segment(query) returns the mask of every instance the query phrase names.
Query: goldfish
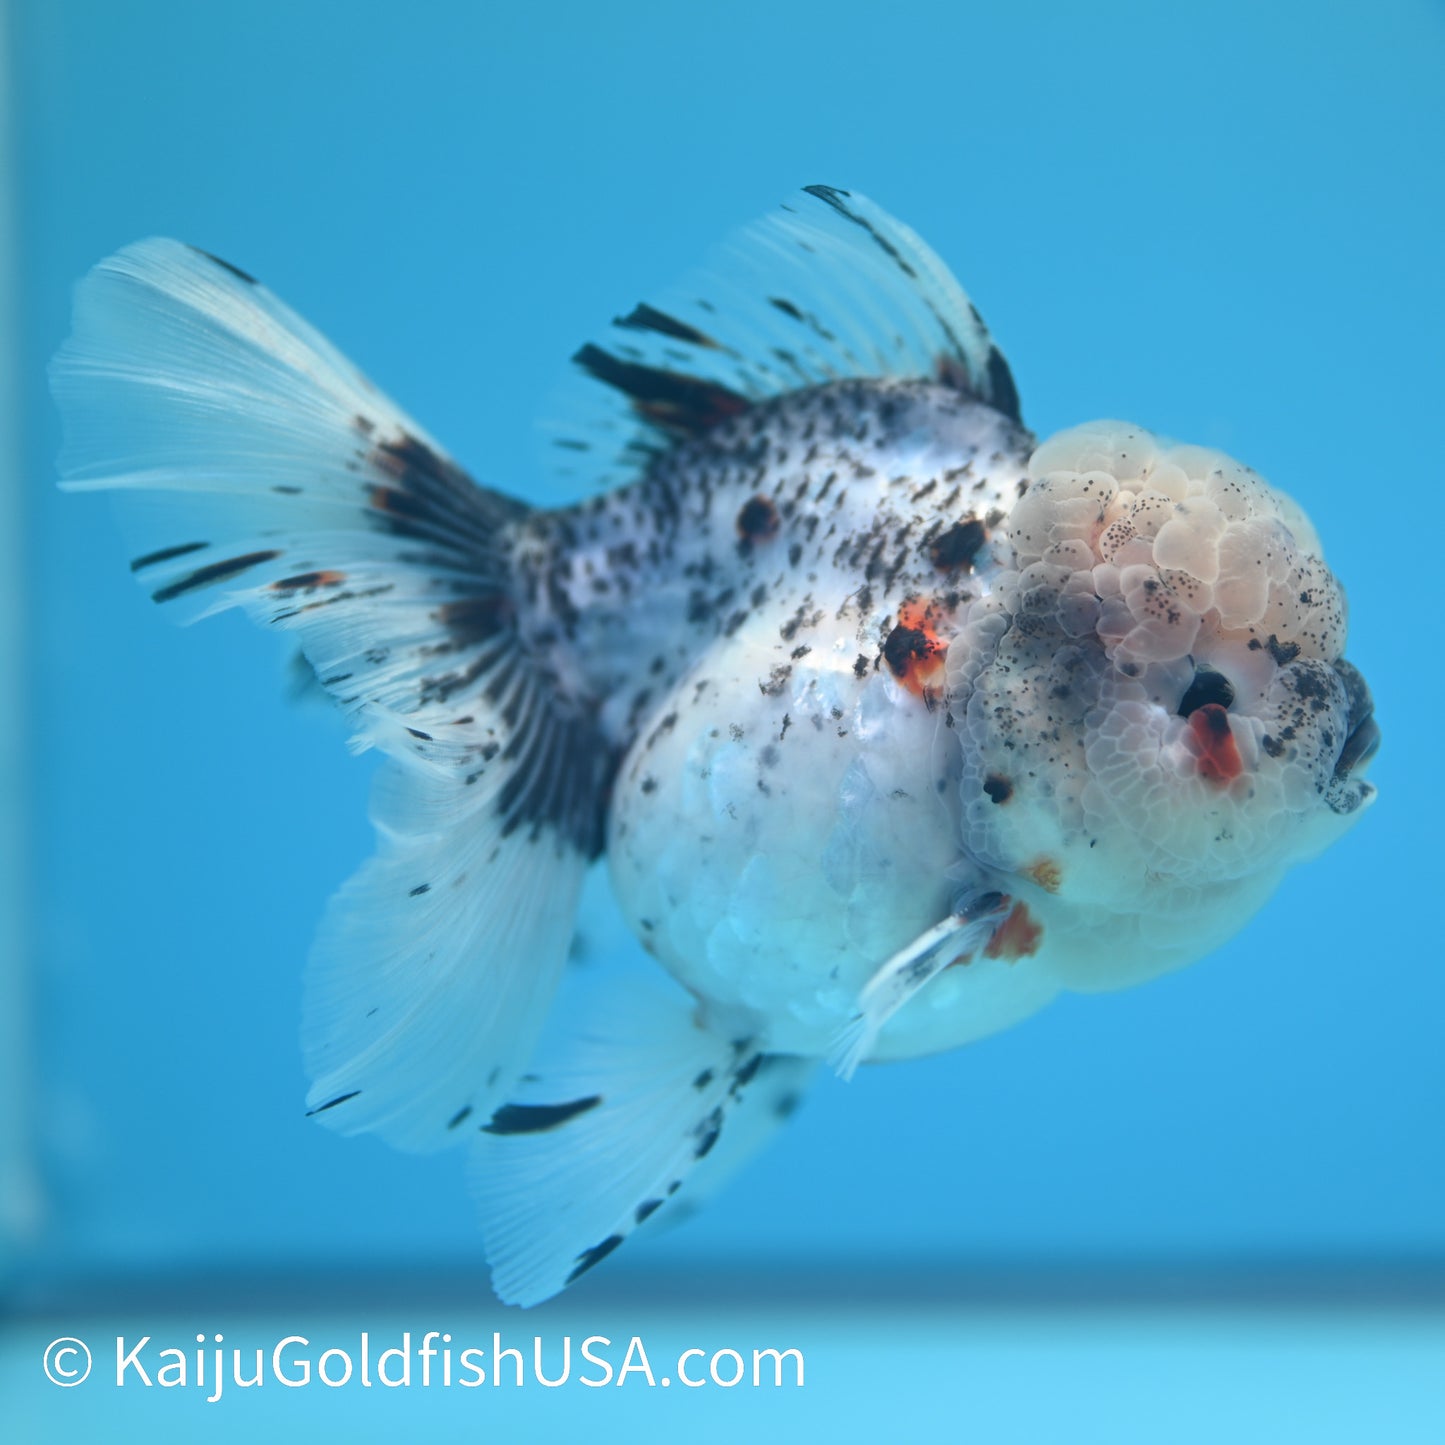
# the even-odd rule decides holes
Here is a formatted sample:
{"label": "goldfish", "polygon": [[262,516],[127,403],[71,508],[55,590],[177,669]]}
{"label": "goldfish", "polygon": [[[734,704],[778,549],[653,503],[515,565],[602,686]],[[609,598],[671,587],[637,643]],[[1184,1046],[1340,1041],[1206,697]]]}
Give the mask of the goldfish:
{"label": "goldfish", "polygon": [[[329,903],[306,974],[303,1027],[309,1111],[324,1126],[422,1152],[466,1143],[493,1285],[505,1302],[536,1305],[580,1278],[649,1221],[706,1196],[788,1118],[816,1072],[947,1051],[1020,1022],[1062,992],[1128,987],[1205,956],[1246,924],[1290,868],[1340,839],[1375,796],[1364,776],[1380,737],[1365,679],[1345,657],[1346,602],[1303,509],[1230,456],[1106,419],[1035,441],[1005,356],[946,267],[914,232],[858,193],[811,185],[735,239],[687,284],[623,314],[574,357],[578,403],[556,449],[586,483],[575,504],[542,507],[481,482],[248,272],[174,240],[142,240],[101,263],[77,287],[73,331],[51,369],[67,433],[64,485],[112,493],[133,541],[131,571],[159,607],[185,621],[235,607],[293,640],[362,748],[384,754],[372,802],[378,850]],[[660,971],[614,984],[559,1031],[547,1019],[572,986],[567,965],[585,875],[604,856],[622,916]]]}

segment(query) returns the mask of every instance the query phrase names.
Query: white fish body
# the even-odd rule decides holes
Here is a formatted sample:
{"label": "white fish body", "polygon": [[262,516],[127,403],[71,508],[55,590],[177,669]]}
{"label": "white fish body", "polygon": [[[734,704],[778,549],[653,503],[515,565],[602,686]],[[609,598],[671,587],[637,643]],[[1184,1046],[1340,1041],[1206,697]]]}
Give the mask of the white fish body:
{"label": "white fish body", "polygon": [[[544,1299],[590,1268],[685,1187],[700,1195],[788,1114],[818,1059],[840,1068],[950,1048],[1023,1019],[1062,989],[1119,988],[1202,956],[1245,923],[1290,866],[1339,837],[1373,795],[1360,775],[1378,739],[1363,679],[1344,659],[1344,599],[1299,508],[1230,459],[1111,422],[1075,429],[1035,449],[1004,361],[958,286],[918,238],[859,197],[817,186],[736,242],[722,269],[666,307],[639,306],[575,359],[613,398],[563,449],[576,458],[617,451],[634,478],[573,508],[541,512],[480,487],[312,331],[242,272],[168,241],[129,247],[86,279],[55,385],[69,423],[71,484],[125,490],[141,537],[134,569],[161,604],[243,605],[262,622],[296,631],[310,665],[368,744],[389,753],[375,805],[381,851],[333,900],[308,977],[306,1040],[313,1109],[325,1123],[425,1150],[469,1138],[497,1291],[519,1304]],[[602,850],[633,931],[688,993],[614,999],[548,1055],[536,1043],[560,979],[585,867]]]}

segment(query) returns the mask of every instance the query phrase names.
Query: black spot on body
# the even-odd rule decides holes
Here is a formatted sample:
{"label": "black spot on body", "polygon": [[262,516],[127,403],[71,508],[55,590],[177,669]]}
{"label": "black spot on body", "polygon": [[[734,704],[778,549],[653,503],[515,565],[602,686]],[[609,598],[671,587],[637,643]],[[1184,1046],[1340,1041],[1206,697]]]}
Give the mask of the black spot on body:
{"label": "black spot on body", "polygon": [[906,676],[912,662],[933,656],[936,647],[923,629],[909,627],[901,623],[894,627],[885,640],[883,647],[883,658],[896,677],[902,678]]}
{"label": "black spot on body", "polygon": [[1283,667],[1296,659],[1300,653],[1300,648],[1298,644],[1291,642],[1281,643],[1275,635],[1271,634],[1266,645],[1276,665]]}
{"label": "black spot on body", "polygon": [[976,555],[986,540],[986,531],[983,523],[977,518],[970,518],[955,523],[932,540],[928,548],[931,561],[936,568],[946,571],[972,566]]}
{"label": "black spot on body", "polygon": [[756,544],[766,542],[776,536],[780,525],[778,508],[771,498],[762,494],[756,494],[745,502],[737,514],[736,529],[741,543]]}
{"label": "black spot on body", "polygon": [[760,692],[765,696],[776,697],[782,694],[791,676],[792,670],[791,663],[774,665],[770,672],[767,682],[759,681]]}

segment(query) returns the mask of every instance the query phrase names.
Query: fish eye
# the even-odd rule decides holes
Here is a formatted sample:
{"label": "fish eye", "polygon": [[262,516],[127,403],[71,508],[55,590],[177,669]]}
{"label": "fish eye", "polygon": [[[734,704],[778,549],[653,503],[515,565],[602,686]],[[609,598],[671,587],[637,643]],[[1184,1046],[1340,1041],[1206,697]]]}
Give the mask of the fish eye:
{"label": "fish eye", "polygon": [[1182,697],[1178,710],[1178,715],[1185,718],[1206,705],[1217,704],[1227,709],[1234,702],[1235,691],[1232,685],[1223,674],[1206,664],[1196,664],[1194,679]]}

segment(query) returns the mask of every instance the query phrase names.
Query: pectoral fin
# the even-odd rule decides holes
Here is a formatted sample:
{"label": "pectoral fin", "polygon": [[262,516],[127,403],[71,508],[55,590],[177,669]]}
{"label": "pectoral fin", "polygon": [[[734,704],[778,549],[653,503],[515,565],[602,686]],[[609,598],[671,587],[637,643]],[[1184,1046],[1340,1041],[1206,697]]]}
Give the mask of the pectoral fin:
{"label": "pectoral fin", "polygon": [[1008,910],[1010,898],[997,892],[971,892],[959,900],[955,911],[891,956],[869,980],[858,996],[858,1012],[840,1032],[829,1059],[840,1076],[847,1080],[871,1053],[884,1024],[935,977],[960,956],[977,950],[987,942]]}

